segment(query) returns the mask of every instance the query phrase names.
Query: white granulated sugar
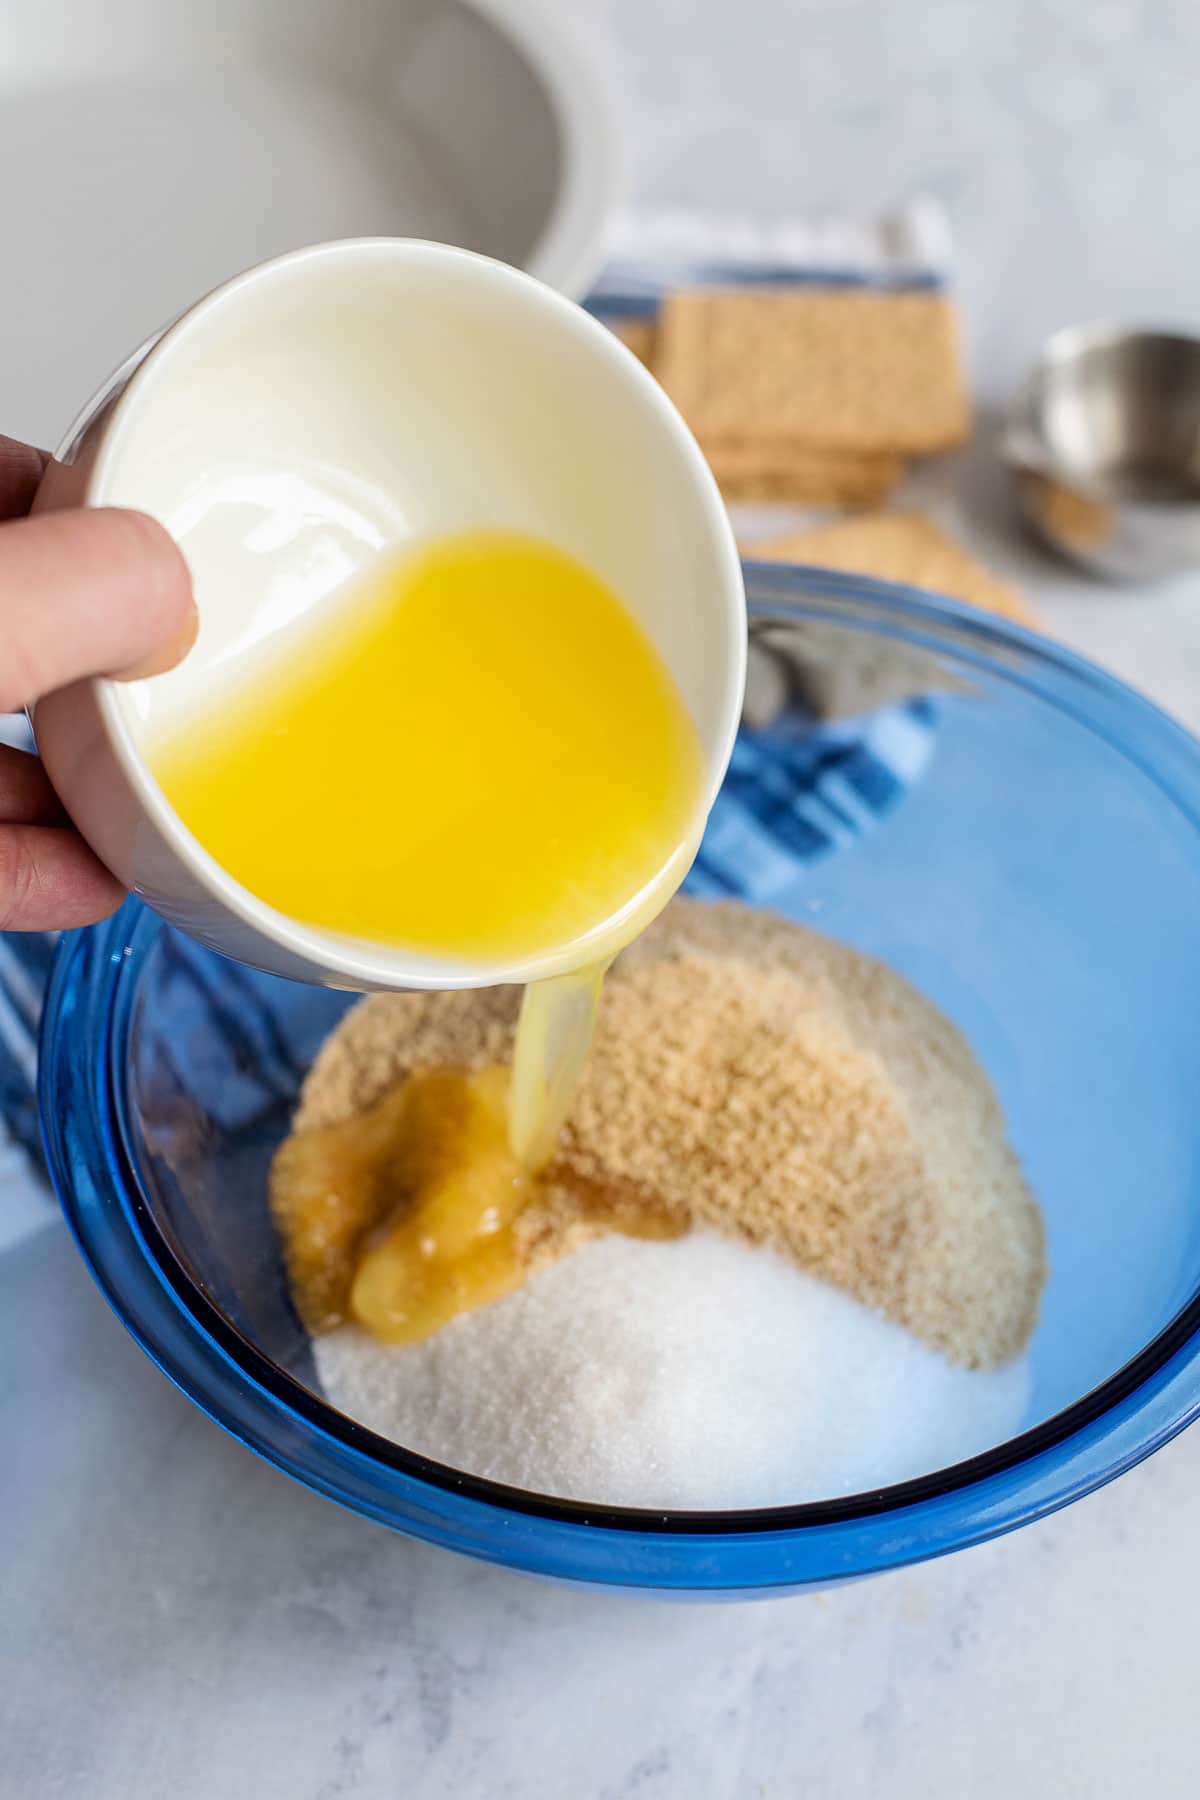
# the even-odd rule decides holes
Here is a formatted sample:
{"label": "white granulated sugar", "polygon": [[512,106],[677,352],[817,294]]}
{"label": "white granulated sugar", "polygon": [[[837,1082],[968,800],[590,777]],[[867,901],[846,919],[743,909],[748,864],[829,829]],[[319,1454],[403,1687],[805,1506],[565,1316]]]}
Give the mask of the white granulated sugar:
{"label": "white granulated sugar", "polygon": [[695,1232],[674,1243],[603,1237],[533,1275],[520,1290],[493,1305],[461,1317],[420,1346],[388,1347],[349,1327],[314,1341],[316,1364],[325,1396],[342,1412],[395,1442],[459,1469],[560,1498],[661,1509],[715,1509],[779,1505],[858,1492],[933,1471],[1006,1440],[1019,1429],[1029,1396],[1026,1362],[978,1373],[952,1364],[897,1325],[767,1250]]}

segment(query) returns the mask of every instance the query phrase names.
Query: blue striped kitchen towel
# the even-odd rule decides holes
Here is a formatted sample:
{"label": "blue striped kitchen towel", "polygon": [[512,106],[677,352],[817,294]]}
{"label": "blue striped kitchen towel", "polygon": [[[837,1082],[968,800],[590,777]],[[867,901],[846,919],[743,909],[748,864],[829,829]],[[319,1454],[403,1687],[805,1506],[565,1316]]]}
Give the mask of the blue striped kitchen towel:
{"label": "blue striped kitchen towel", "polygon": [[796,714],[789,711],[786,729],[742,730],[734,748],[725,782],[712,809],[698,854],[683,891],[704,898],[734,898],[757,904],[780,904],[803,878],[805,866],[853,843],[890,810],[926,765],[932,748],[935,720],[934,701],[916,697],[863,719],[797,729]]}
{"label": "blue striped kitchen towel", "polygon": [[[915,697],[859,719],[805,723],[790,709],[785,724],[743,730],[685,890],[697,896],[782,904],[809,864],[852,844],[888,812],[922,770],[933,746],[934,702]],[[950,243],[944,217],[936,206],[921,200],[888,217],[864,225],[743,222],[677,214],[651,215],[625,222],[613,258],[587,304],[608,322],[653,314],[665,289],[686,284],[770,285],[808,280],[825,284],[917,288],[942,285],[950,273]],[[0,1181],[5,1181],[17,1145],[40,1170],[41,1156],[35,1094],[37,1028],[55,940],[51,934],[0,934]],[[197,996],[221,1005],[221,964],[197,949]],[[0,720],[0,738],[21,742],[26,737],[23,721]],[[235,1008],[246,998],[230,990],[224,997]],[[242,980],[230,964],[226,985]]]}

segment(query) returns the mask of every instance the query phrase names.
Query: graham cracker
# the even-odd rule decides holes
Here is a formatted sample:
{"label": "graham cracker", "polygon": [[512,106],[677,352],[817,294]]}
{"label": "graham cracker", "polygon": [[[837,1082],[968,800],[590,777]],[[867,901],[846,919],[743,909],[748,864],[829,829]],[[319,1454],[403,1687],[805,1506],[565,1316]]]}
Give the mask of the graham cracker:
{"label": "graham cracker", "polygon": [[962,444],[969,432],[969,411],[959,353],[956,309],[945,294],[808,288],[767,293],[743,291],[687,291],[668,294],[660,312],[654,371],[702,443],[734,440],[787,445],[789,453],[802,448],[903,456],[944,451]]}
{"label": "graham cracker", "polygon": [[879,504],[893,489],[906,468],[900,456],[860,454],[777,446],[765,441],[727,439],[701,443],[725,499],[731,503],[756,501],[839,506],[866,506]]}
{"label": "graham cracker", "polygon": [[619,339],[648,368],[653,370],[656,350],[657,334],[657,321],[652,318],[624,318],[611,323],[610,328]]}
{"label": "graham cracker", "polygon": [[927,516],[917,512],[882,513],[878,511],[793,534],[748,548],[747,554],[764,559],[801,562],[880,578],[926,589],[998,614],[1027,628],[1040,629],[1040,621],[1019,591],[994,576]]}
{"label": "graham cracker", "polygon": [[[901,456],[826,450],[799,444],[765,442],[761,439],[728,437],[701,444],[726,499],[731,504],[742,502],[774,502],[820,506],[861,507],[879,505],[897,484],[906,467]],[[655,372],[660,329],[656,318],[623,318],[611,322],[611,329],[651,372]]]}

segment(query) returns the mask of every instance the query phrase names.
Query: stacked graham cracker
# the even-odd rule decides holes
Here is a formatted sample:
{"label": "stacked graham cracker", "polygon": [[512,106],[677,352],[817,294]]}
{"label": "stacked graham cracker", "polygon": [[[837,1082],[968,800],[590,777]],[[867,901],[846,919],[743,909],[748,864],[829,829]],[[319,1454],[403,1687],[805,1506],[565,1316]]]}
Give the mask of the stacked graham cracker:
{"label": "stacked graham cracker", "polygon": [[967,439],[970,422],[953,301],[941,292],[808,287],[785,290],[682,291],[666,295],[656,323],[639,322],[621,333],[653,371],[692,427],[729,501],[775,500],[818,505],[876,505],[893,489],[910,459],[955,448]]}
{"label": "stacked graham cracker", "polygon": [[1020,594],[994,577],[922,513],[877,511],[914,459],[955,450],[969,437],[971,422],[954,301],[939,289],[897,290],[812,285],[785,289],[684,290],[665,295],[656,319],[621,322],[616,329],[657,377],[692,428],[729,503],[760,502],[849,509],[846,519],[746,547],[749,554],[876,576],[944,594],[1033,626],[1037,620]]}

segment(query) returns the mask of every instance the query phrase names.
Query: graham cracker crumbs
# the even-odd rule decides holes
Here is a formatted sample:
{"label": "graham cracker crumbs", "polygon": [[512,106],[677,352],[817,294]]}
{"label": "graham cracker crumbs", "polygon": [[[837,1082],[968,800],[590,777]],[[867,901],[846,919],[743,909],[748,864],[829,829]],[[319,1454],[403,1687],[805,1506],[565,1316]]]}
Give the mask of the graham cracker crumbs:
{"label": "graham cracker crumbs", "polygon": [[969,412],[959,352],[956,309],[947,295],[923,292],[889,293],[808,288],[776,292],[677,292],[667,296],[661,309],[655,353],[655,372],[708,453],[716,456],[723,441],[770,443],[789,453],[805,448],[903,456],[934,453],[959,446],[969,433]]}
{"label": "graham cracker crumbs", "polygon": [[[958,1032],[905,981],[880,963],[773,916],[739,907],[678,900],[619,960],[607,982],[592,1056],[544,1196],[519,1219],[521,1249],[531,1265],[563,1254],[599,1230],[588,1196],[602,1190],[634,1208],[643,1201],[667,1221],[703,1226],[771,1247],[883,1312],[965,1367],[991,1367],[1018,1354],[1034,1327],[1044,1272],[1042,1221],[1005,1139],[1003,1119],[987,1078]],[[510,1058],[518,1001],[514,990],[372,996],[347,1016],[322,1049],[304,1086],[295,1126],[302,1131],[354,1118],[415,1069],[443,1066],[473,1069]]]}
{"label": "graham cracker crumbs", "polygon": [[1039,629],[1039,620],[1019,591],[997,578],[928,517],[920,512],[871,513],[789,535],[747,548],[747,554],[760,558],[798,562],[886,579],[928,590],[998,614],[1031,629]]}

